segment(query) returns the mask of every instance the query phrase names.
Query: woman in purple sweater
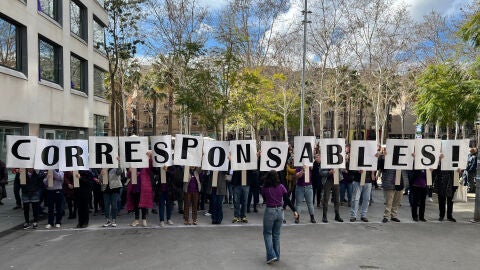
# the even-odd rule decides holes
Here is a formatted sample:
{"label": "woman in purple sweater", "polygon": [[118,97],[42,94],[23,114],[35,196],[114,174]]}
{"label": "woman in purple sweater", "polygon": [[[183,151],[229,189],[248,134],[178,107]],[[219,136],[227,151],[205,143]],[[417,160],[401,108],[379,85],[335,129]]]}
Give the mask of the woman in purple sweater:
{"label": "woman in purple sweater", "polygon": [[263,233],[266,250],[266,263],[268,264],[280,260],[280,229],[284,219],[284,214],[282,210],[284,200],[294,213],[295,218],[298,218],[298,214],[294,206],[287,195],[287,189],[280,182],[277,172],[272,170],[267,173],[264,177],[264,183],[261,191],[266,203],[266,208],[264,212],[263,225]]}

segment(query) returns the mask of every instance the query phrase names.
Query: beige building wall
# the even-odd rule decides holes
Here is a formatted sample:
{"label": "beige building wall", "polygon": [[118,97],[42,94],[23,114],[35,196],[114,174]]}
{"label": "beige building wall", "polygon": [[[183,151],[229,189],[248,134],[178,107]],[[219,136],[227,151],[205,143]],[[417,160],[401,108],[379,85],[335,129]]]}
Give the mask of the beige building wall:
{"label": "beige building wall", "polygon": [[[105,55],[93,48],[93,24],[94,16],[106,26],[108,22],[108,15],[96,0],[77,0],[87,8],[87,16],[88,34],[86,42],[70,32],[70,1],[62,0],[62,17],[61,24],[39,11],[37,6],[38,0],[23,1],[19,0],[0,0],[0,12],[26,27],[28,64],[27,74],[0,66],[0,88],[2,94],[0,100],[0,122],[7,123],[25,124],[28,128],[28,134],[38,136],[42,125],[81,128],[87,129],[89,134],[93,134],[94,115],[109,117],[109,105],[105,98],[94,97],[94,65],[104,70],[108,70],[108,62]],[[63,70],[60,74],[63,78],[63,85],[39,79],[39,34],[63,47]],[[88,65],[88,95],[82,92],[70,88],[70,56],[72,52],[86,60]]]}

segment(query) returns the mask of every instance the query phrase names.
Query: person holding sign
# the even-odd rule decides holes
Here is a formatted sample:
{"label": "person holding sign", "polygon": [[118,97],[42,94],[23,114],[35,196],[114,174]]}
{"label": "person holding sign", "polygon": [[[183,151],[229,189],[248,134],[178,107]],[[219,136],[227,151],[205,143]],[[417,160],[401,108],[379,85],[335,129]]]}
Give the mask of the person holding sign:
{"label": "person holding sign", "polygon": [[21,190],[23,205],[25,222],[23,228],[27,229],[31,227],[29,215],[30,204],[32,206],[33,218],[33,229],[36,229],[38,226],[38,222],[40,206],[40,191],[43,185],[43,179],[46,175],[42,172],[37,173],[33,168],[28,168],[26,176],[26,183],[21,185]]}
{"label": "person holding sign", "polygon": [[[53,171],[53,186],[47,186],[47,194],[48,216],[48,223],[44,228],[49,229],[55,226],[55,228],[60,228],[62,223],[64,195],[63,191],[64,173],[57,169]],[[43,181],[46,186],[48,182],[48,174]]]}
{"label": "person holding sign", "polygon": [[295,220],[299,218],[298,213],[296,209],[288,197],[286,188],[280,183],[279,178],[276,171],[272,170],[265,174],[263,181],[264,181],[261,191],[265,199],[266,207],[263,220],[263,234],[266,250],[266,263],[268,264],[280,260],[280,231],[284,218],[283,206],[285,201],[294,213]]}
{"label": "person holding sign", "polygon": [[79,187],[75,189],[74,193],[76,201],[75,204],[77,205],[78,213],[78,221],[77,228],[84,228],[88,227],[89,221],[89,204],[92,198],[92,190],[94,182],[94,173],[90,170],[81,170],[73,176],[79,178]]}
{"label": "person holding sign", "polygon": [[120,197],[120,190],[123,186],[121,181],[122,169],[120,168],[109,168],[106,175],[108,179],[105,181],[103,180],[104,174],[100,175],[101,184],[102,182],[101,191],[103,192],[104,208],[104,213],[106,221],[103,227],[117,227],[116,219],[118,211],[118,201]]}
{"label": "person holding sign", "polygon": [[127,176],[130,180],[130,181],[127,187],[127,202],[126,206],[128,211],[135,211],[135,218],[131,225],[133,228],[139,225],[140,210],[142,217],[142,226],[147,227],[147,210],[153,208],[153,193],[151,181],[152,162],[151,157],[151,152],[149,152],[149,167],[136,170],[137,181],[136,185],[131,182],[132,176],[132,171],[130,170],[128,171]]}
{"label": "person holding sign", "polygon": [[[304,199],[307,205],[310,216],[310,223],[317,223],[314,216],[313,195],[313,191],[311,178],[312,172],[310,168],[305,165],[302,167],[297,167],[296,172],[297,183],[295,192],[296,204],[297,210],[302,203]],[[310,170],[309,177],[307,180],[305,177],[305,170]],[[299,224],[299,215],[295,219],[295,223]]]}
{"label": "person holding sign", "polygon": [[198,205],[199,193],[201,190],[201,186],[199,172],[196,167],[189,167],[189,178],[188,182],[184,182],[183,188],[184,194],[184,225],[191,225],[189,218],[190,218],[190,207],[192,207],[192,217],[193,225],[198,225],[198,218],[197,220],[198,212]]}
{"label": "person holding sign", "polygon": [[175,175],[175,168],[172,166],[169,167],[165,166],[160,168],[153,168],[154,176],[155,179],[158,179],[158,183],[155,184],[158,186],[156,195],[154,196],[158,197],[160,227],[165,227],[165,211],[166,213],[167,225],[172,225],[174,224],[171,218],[172,211],[173,207],[174,195],[174,190],[173,183]]}
{"label": "person holding sign", "polygon": [[417,222],[419,221],[426,222],[425,215],[425,204],[428,191],[427,188],[427,174],[426,170],[412,170],[411,176],[409,178],[409,184],[411,191],[412,196],[411,211],[412,215],[412,219]]}
{"label": "person holding sign", "polygon": [[400,205],[403,195],[403,190],[404,186],[402,174],[400,174],[401,179],[400,180],[400,184],[396,186],[396,171],[392,169],[382,169],[382,187],[384,191],[385,201],[385,207],[384,216],[382,220],[383,224],[384,223],[388,222],[390,217],[390,220],[396,222],[401,222],[398,218],[398,208]]}
{"label": "person holding sign", "polygon": [[[334,183],[334,169],[322,169],[321,172],[322,178],[325,179],[323,192],[323,201],[322,199],[323,212],[322,223],[328,223],[327,213],[328,211],[328,203],[330,199],[330,195],[332,195],[334,205],[335,217],[335,221],[340,222],[344,222],[340,215],[339,211],[340,203],[339,197],[340,199],[339,185]],[[340,172],[339,176],[342,177],[342,175]]]}
{"label": "person holding sign", "polygon": [[[438,168],[432,172],[432,176],[434,184],[438,191],[439,221],[443,221],[445,216],[445,209],[446,207],[447,220],[452,222],[456,222],[456,220],[453,216],[453,198],[456,191],[458,187],[453,185],[454,177],[454,171],[442,171],[441,162],[439,162]],[[444,155],[440,154],[440,159],[443,159]],[[459,173],[461,169],[457,169]]]}

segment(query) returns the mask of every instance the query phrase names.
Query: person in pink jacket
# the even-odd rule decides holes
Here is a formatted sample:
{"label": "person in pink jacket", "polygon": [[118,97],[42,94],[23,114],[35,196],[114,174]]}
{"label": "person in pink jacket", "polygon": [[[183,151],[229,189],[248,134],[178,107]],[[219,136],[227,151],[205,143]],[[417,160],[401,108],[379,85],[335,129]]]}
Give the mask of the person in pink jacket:
{"label": "person in pink jacket", "polygon": [[[152,163],[151,156],[151,151],[148,154],[150,158],[149,163],[149,167],[145,168],[137,169],[137,184],[132,184],[130,180],[127,186],[127,201],[126,205],[127,211],[135,211],[135,219],[131,225],[135,227],[139,225],[139,213],[141,210],[142,218],[142,224],[144,227],[147,226],[147,222],[146,218],[148,209],[153,209],[153,194],[151,180]],[[131,171],[129,170],[127,174],[127,178],[131,179]]]}

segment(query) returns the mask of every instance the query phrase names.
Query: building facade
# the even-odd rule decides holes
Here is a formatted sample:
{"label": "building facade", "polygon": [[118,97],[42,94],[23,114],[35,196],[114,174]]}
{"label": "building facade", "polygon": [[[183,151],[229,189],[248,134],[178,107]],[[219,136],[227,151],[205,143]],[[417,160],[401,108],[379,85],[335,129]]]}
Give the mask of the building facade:
{"label": "building facade", "polygon": [[5,160],[6,135],[29,135],[52,139],[69,139],[86,138],[90,135],[106,136],[105,125],[109,112],[109,104],[105,98],[104,80],[108,66],[105,50],[105,27],[108,23],[108,16],[103,7],[105,1],[97,0],[0,0],[0,159]]}

